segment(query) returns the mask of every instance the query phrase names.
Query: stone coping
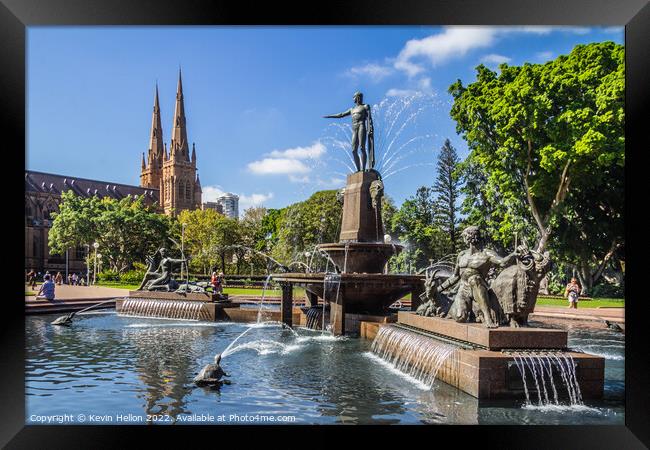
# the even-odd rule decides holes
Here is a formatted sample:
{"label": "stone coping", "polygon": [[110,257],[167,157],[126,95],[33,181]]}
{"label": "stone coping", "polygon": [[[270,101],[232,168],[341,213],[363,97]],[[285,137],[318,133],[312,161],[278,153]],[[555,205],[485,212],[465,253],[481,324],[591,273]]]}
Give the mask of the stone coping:
{"label": "stone coping", "polygon": [[[341,273],[340,276],[343,283],[348,281],[355,282],[363,281],[376,282],[398,281],[417,282],[423,283],[425,280],[425,275],[388,274],[366,273]],[[322,283],[326,274],[321,272],[315,273],[286,273],[272,274],[273,281],[302,283],[307,282],[320,282]]]}
{"label": "stone coping", "polygon": [[436,317],[423,317],[407,311],[399,311],[397,322],[401,324],[480,346],[490,350],[511,349],[567,349],[568,332],[562,330],[524,327],[520,328],[502,327],[489,329],[479,323],[458,323],[453,320]]}
{"label": "stone coping", "polygon": [[173,292],[134,290],[136,291],[129,291],[128,298],[139,298],[154,299],[177,300],[201,301],[206,302],[213,302],[211,294],[207,293],[192,293],[182,294]]}

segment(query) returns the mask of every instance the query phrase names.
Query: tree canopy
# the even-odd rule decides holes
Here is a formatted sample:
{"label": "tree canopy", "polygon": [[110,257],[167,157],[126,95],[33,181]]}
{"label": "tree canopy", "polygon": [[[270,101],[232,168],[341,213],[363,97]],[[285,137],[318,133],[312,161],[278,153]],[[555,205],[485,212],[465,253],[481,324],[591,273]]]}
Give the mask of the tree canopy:
{"label": "tree canopy", "polygon": [[[557,244],[567,248],[569,254],[589,253],[588,260],[601,262],[622,239],[623,171],[625,160],[624,113],[624,47],[611,42],[577,45],[569,55],[563,55],[544,64],[502,65],[498,74],[482,65],[477,67],[477,80],[466,86],[459,80],[448,88],[454,99],[450,115],[457,121],[457,130],[466,139],[471,153],[463,165],[467,196],[464,207],[469,219],[486,223],[492,239],[505,245],[511,244],[515,231],[536,239],[539,252],[546,249],[553,231],[565,237]],[[570,240],[570,236],[582,238]]]}
{"label": "tree canopy", "polygon": [[107,197],[103,198],[96,197],[82,198],[70,191],[62,192],[62,198],[58,212],[53,213],[54,221],[48,235],[50,251],[54,253],[63,253],[69,248],[86,245],[91,245],[96,241],[99,245],[98,251],[102,256],[102,260],[108,263],[111,270],[121,273],[131,268],[134,262],[143,262],[146,255],[154,253],[159,246],[165,244],[171,228],[171,218],[155,213],[152,208],[145,206],[143,197],[134,198],[128,197],[118,200]]}

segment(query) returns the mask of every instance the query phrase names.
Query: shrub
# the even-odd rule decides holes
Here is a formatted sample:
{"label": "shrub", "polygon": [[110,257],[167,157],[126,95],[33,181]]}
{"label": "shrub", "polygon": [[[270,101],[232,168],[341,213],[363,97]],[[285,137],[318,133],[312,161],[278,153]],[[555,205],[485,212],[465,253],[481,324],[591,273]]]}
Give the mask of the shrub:
{"label": "shrub", "polygon": [[101,282],[110,281],[118,281],[120,280],[120,276],[118,272],[117,271],[109,270],[105,270],[97,273],[97,280]]}
{"label": "shrub", "polygon": [[607,283],[600,283],[592,288],[590,295],[593,297],[616,298],[624,298],[624,285],[615,285]]}
{"label": "shrub", "polygon": [[126,284],[139,284],[142,280],[144,276],[144,270],[132,270],[127,272],[126,272],[119,277],[119,281]]}

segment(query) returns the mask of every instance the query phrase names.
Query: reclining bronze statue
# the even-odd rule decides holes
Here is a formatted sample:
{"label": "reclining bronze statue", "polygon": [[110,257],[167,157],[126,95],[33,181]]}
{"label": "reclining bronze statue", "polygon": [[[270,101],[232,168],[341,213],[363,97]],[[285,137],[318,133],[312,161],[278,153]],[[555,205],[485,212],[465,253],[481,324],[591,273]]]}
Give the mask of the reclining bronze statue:
{"label": "reclining bronze statue", "polygon": [[[436,272],[428,273],[425,283],[425,291],[421,297],[425,302],[417,309],[416,314],[451,318],[459,322],[483,322],[488,329],[508,324],[512,327],[527,326],[528,316],[534,309],[540,282],[550,268],[548,253],[542,254],[530,250],[524,245],[520,245],[509,255],[502,257],[492,250],[482,248],[479,227],[469,226],[461,233],[468,249],[460,252],[457,258],[453,274],[445,280],[438,277]],[[488,282],[490,271],[499,270],[498,275]]]}
{"label": "reclining bronze statue", "polygon": [[138,290],[158,291],[162,290],[168,292],[178,289],[178,283],[174,280],[172,275],[174,266],[187,263],[188,259],[175,259],[167,256],[167,249],[162,247],[153,256],[147,257],[148,267],[142,282]]}

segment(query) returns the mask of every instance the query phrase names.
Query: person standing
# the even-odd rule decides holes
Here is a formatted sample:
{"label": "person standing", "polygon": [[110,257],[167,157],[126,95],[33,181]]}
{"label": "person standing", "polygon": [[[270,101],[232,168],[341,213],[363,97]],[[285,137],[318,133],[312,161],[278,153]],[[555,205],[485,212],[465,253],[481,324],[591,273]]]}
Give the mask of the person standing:
{"label": "person standing", "polygon": [[57,272],[57,274],[55,278],[55,284],[60,285],[64,284],[63,283],[63,277],[61,273],[62,272]]}
{"label": "person standing", "polygon": [[37,275],[33,267],[27,275],[27,279],[28,283],[32,290],[36,288],[36,277]]}
{"label": "person standing", "polygon": [[568,308],[577,309],[578,299],[580,295],[581,291],[581,287],[576,278],[571,278],[571,281],[566,285],[564,296],[568,298],[569,304]]}
{"label": "person standing", "polygon": [[218,294],[222,294],[223,293],[224,273],[220,272],[217,277],[216,279],[215,290]]}
{"label": "person standing", "polygon": [[210,284],[212,285],[214,294],[215,293],[217,293],[217,275],[216,271],[213,271],[212,274]]}
{"label": "person standing", "polygon": [[54,300],[55,296],[55,283],[51,279],[50,275],[49,273],[44,276],[44,282],[41,286],[36,298],[40,299],[44,298],[48,300]]}
{"label": "person standing", "polygon": [[77,275],[78,274],[74,273],[72,275],[72,285],[77,285],[78,277],[77,279]]}

